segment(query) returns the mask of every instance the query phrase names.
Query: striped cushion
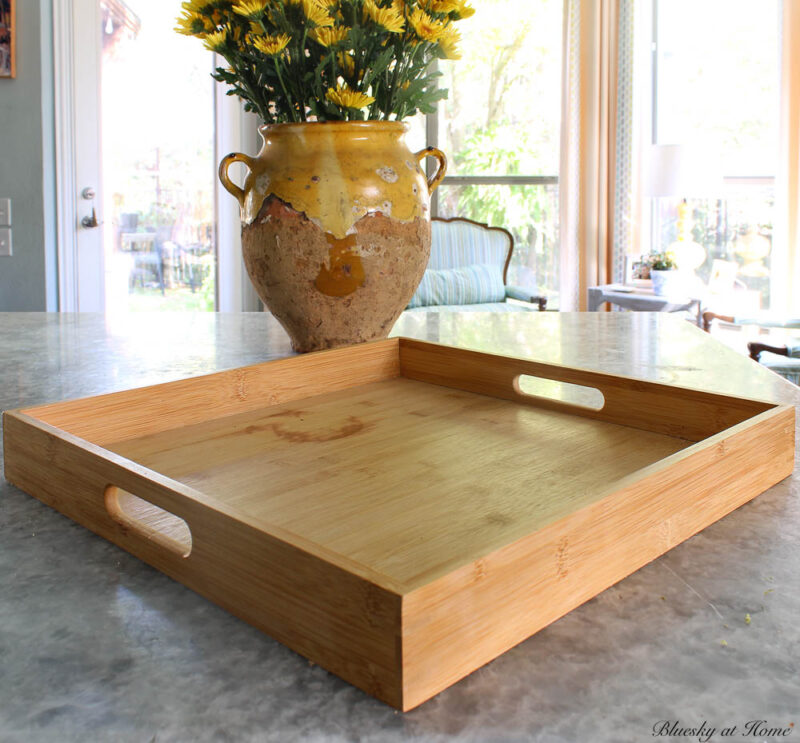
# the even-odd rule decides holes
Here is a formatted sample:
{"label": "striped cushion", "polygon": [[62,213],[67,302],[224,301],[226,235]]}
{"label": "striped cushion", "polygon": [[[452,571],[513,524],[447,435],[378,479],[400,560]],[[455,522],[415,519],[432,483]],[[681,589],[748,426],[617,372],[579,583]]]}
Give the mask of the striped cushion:
{"label": "striped cushion", "polygon": [[450,222],[433,220],[431,224],[432,232],[432,241],[431,254],[428,269],[449,269],[478,264],[495,264],[503,269],[511,247],[510,236],[501,230],[491,229],[471,222],[458,220]]}
{"label": "striped cushion", "polygon": [[495,265],[477,264],[459,268],[438,270],[428,269],[408,306],[410,308],[425,306],[476,304],[494,302],[503,302],[505,298],[505,289],[501,268]]}

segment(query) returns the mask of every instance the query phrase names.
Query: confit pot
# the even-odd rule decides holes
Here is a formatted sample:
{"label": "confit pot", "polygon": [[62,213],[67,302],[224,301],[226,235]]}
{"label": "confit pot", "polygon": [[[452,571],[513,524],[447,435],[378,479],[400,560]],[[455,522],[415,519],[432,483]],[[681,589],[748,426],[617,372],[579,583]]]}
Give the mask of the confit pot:
{"label": "confit pot", "polygon": [[[235,152],[222,159],[219,174],[223,185],[241,204],[243,263],[260,298],[288,332],[294,349],[300,353],[385,338],[418,286],[429,260],[431,235],[429,200],[447,170],[445,155],[432,147],[413,154],[403,141],[407,126],[401,122],[367,121],[267,125],[259,129],[264,146],[255,158]],[[249,170],[242,189],[230,180],[227,170],[234,161],[244,163]],[[435,157],[440,164],[434,176],[427,180],[420,165],[427,156]]]}

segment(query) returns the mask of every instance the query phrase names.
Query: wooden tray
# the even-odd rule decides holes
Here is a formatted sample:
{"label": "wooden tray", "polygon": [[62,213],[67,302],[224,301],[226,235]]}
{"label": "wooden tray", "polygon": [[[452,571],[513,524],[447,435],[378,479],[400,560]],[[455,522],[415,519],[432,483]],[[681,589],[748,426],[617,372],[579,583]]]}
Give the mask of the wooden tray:
{"label": "wooden tray", "polygon": [[[4,415],[5,475],[10,482],[127,550],[348,681],[401,710],[411,709],[792,473],[794,458],[793,407],[696,391],[605,374],[456,349],[404,339],[393,339],[113,394],[8,412]],[[521,375],[580,385],[602,392],[600,410],[522,393]]]}

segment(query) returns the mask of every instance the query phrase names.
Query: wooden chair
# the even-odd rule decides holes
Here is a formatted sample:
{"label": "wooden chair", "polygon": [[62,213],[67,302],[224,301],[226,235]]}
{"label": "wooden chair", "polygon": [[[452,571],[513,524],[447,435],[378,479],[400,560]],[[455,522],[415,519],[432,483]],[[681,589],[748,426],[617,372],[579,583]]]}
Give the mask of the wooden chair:
{"label": "wooden chair", "polygon": [[[795,384],[800,384],[800,339],[788,339],[781,342],[772,339],[768,342],[758,341],[749,341],[747,346],[750,357]],[[755,325],[763,329],[800,329],[800,318],[785,317],[765,312],[751,317],[718,314],[707,310],[702,316],[704,329],[709,333],[714,320],[739,326]]]}

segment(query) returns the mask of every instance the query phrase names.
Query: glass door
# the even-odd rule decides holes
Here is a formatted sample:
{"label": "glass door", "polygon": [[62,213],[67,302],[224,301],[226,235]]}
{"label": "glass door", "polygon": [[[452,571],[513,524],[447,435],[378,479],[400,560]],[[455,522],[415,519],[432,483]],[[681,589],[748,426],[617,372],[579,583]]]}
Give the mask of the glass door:
{"label": "glass door", "polygon": [[99,112],[101,134],[104,274],[106,312],[110,314],[145,311],[214,311],[217,306],[217,264],[215,198],[215,104],[209,52],[173,30],[179,4],[153,0],[99,0],[102,39]]}

